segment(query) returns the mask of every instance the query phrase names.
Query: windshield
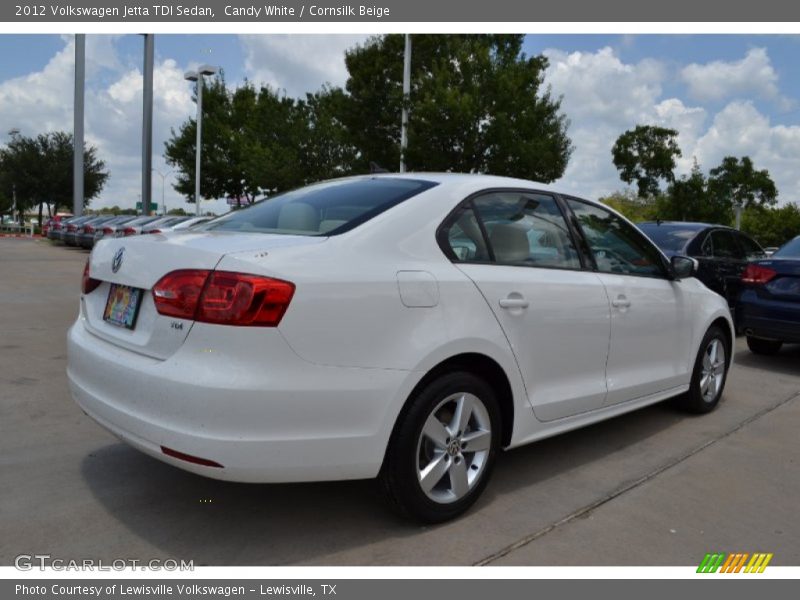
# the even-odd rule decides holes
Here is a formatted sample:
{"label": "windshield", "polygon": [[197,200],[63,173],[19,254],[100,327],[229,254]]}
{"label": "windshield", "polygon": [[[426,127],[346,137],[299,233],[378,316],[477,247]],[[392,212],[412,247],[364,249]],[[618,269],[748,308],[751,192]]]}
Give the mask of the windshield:
{"label": "windshield", "polygon": [[197,229],[319,236],[335,235],[354,228],[399,203],[437,185],[433,182],[386,177],[354,179],[326,182],[306,187],[269,198],[244,209],[234,211],[201,226]]}
{"label": "windshield", "polygon": [[677,253],[683,250],[687,244],[698,232],[698,230],[667,226],[650,223],[642,223],[637,226],[663,251],[669,253]]}
{"label": "windshield", "polygon": [[787,243],[774,253],[771,257],[782,258],[800,258],[800,237],[797,237]]}

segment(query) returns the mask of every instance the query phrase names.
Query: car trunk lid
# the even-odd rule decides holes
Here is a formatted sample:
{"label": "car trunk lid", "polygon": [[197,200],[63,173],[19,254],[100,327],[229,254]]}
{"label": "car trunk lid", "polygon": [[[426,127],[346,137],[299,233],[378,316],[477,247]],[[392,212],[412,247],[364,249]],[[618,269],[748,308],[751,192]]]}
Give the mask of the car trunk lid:
{"label": "car trunk lid", "polygon": [[[182,345],[190,331],[193,321],[159,314],[152,297],[152,287],[166,274],[176,270],[187,269],[213,270],[227,254],[258,253],[267,256],[286,248],[324,243],[327,238],[319,237],[221,232],[193,232],[163,235],[159,234],[129,238],[106,239],[97,244],[90,258],[90,277],[102,282],[97,289],[81,297],[81,315],[88,330],[107,341],[154,358],[166,359]],[[121,310],[112,315],[105,314],[112,292],[120,305],[126,305],[129,295],[129,288],[141,291],[132,293],[138,297],[138,312],[132,304],[127,316],[133,324],[132,328],[111,323],[107,317],[118,317],[126,312]]]}

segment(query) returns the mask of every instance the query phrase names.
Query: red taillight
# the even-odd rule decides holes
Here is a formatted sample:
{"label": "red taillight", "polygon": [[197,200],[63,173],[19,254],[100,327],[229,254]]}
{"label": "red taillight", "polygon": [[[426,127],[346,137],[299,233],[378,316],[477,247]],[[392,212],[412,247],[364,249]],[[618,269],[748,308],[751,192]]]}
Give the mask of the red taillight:
{"label": "red taillight", "polygon": [[82,290],[83,294],[89,294],[102,284],[101,280],[94,279],[90,277],[90,267],[89,260],[87,259],[84,270],[82,278]]}
{"label": "red taillight", "polygon": [[136,234],[136,230],[131,227],[127,227],[123,229],[123,236],[128,236]]}
{"label": "red taillight", "polygon": [[114,229],[110,227],[104,227],[103,230],[102,229],[104,235],[110,235],[114,233]]}
{"label": "red taillight", "polygon": [[292,298],[295,286],[290,282],[254,275],[221,271],[193,270],[178,270],[165,275],[153,288],[153,297],[158,312],[163,315],[196,320],[201,322],[239,326],[256,326],[273,327],[279,324]]}
{"label": "red taillight", "polygon": [[761,285],[765,284],[774,278],[778,273],[773,269],[756,264],[748,264],[742,275],[741,280],[742,283],[757,285]]}
{"label": "red taillight", "polygon": [[84,232],[87,233],[93,233],[95,232],[95,228],[92,226],[88,226],[84,227]]}
{"label": "red taillight", "polygon": [[152,229],[154,230],[149,230],[143,233],[152,234],[160,234],[162,230],[158,229]]}
{"label": "red taillight", "polygon": [[162,315],[188,319],[194,319],[197,311],[198,301],[210,271],[204,270],[177,270],[169,273],[160,279],[153,288],[152,293],[157,311]]}

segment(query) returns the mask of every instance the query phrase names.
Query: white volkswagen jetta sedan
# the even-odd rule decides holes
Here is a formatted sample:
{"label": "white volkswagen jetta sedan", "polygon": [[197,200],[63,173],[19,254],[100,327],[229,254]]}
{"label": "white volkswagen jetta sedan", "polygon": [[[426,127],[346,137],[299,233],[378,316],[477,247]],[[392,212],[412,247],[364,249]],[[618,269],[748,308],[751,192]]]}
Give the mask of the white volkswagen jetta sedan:
{"label": "white volkswagen jetta sedan", "polygon": [[692,277],[694,262],[682,256],[668,261],[640,231],[612,210],[529,181],[477,175],[389,174],[328,181],[290,192],[214,220],[188,233],[105,240],[96,246],[85,268],[79,317],[68,333],[68,376],[73,396],[86,413],[129,444],[165,462],[208,477],[245,482],[276,482],[380,478],[391,502],[406,514],[429,523],[452,518],[467,509],[484,490],[498,452],[678,396],[685,409],[704,414],[719,402],[732,356],[733,327],[726,302]]}

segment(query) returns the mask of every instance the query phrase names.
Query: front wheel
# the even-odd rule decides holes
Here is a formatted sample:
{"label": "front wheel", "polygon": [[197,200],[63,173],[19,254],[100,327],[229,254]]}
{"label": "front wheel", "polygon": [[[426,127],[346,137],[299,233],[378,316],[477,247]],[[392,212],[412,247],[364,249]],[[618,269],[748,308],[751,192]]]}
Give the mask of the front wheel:
{"label": "front wheel", "polygon": [[389,502],[401,514],[424,522],[433,523],[451,519],[466,511],[478,498],[488,482],[499,446],[500,432],[500,413],[493,390],[485,381],[467,372],[451,372],[431,381],[412,397],[406,411],[401,416],[390,441],[380,479]]}
{"label": "front wheel", "polygon": [[730,350],[728,341],[722,329],[715,325],[708,330],[701,343],[695,362],[689,391],[679,399],[680,406],[689,412],[701,414],[710,412],[717,406],[725,385],[729,365],[728,354]]}

